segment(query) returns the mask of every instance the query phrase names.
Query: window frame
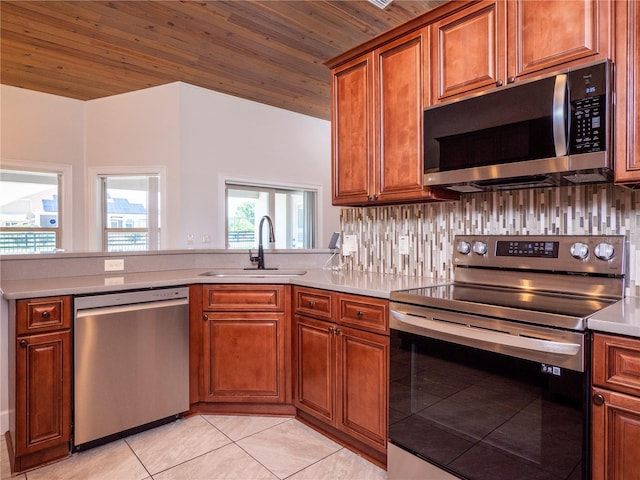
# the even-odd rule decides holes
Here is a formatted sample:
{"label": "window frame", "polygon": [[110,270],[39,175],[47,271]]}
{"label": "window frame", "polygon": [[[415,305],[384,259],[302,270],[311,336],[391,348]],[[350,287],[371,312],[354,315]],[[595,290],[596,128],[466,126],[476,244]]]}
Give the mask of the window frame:
{"label": "window frame", "polygon": [[[158,176],[158,188],[160,199],[160,231],[159,246],[167,245],[167,221],[166,168],[162,166],[155,166],[133,167],[122,166],[120,167],[92,167],[88,169],[89,185],[89,204],[94,208],[88,208],[87,213],[88,239],[89,249],[95,251],[108,252],[106,243],[104,239],[104,223],[105,219],[103,211],[104,200],[102,196],[102,181],[104,177],[127,176]],[[131,252],[150,251],[159,251],[150,249],[144,250],[131,250]],[[152,228],[150,224],[146,230]],[[129,229],[129,233],[136,229]],[[119,253],[126,253],[130,251],[123,251]]]}
{"label": "window frame", "polygon": [[[73,211],[72,181],[73,167],[69,164],[64,164],[28,161],[6,160],[2,159],[0,162],[0,169],[11,171],[57,175],[58,179],[58,227],[45,227],[35,228],[31,227],[16,229],[16,231],[56,231],[56,242],[55,251],[71,251],[73,247],[72,213]],[[11,231],[12,227],[3,227],[1,231]],[[0,255],[14,255],[11,253],[0,253]],[[41,253],[33,253],[37,255]],[[26,253],[23,255],[30,255]]]}
{"label": "window frame", "polygon": [[226,192],[228,184],[235,185],[240,189],[244,187],[267,190],[315,191],[315,209],[314,216],[315,223],[312,235],[314,247],[305,247],[305,249],[310,248],[317,248],[322,224],[322,212],[323,198],[322,185],[316,184],[304,184],[289,182],[285,180],[276,181],[243,177],[227,176],[219,175],[219,193],[220,217],[222,224],[220,242],[226,250],[237,251],[240,249],[229,248],[227,244],[228,235],[227,200],[227,196]]}

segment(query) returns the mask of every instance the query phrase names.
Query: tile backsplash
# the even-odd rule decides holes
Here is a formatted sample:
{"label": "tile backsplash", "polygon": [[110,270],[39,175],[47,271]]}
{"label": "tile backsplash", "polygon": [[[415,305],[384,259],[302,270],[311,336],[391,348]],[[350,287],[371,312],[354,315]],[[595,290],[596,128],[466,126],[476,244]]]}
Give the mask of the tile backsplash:
{"label": "tile backsplash", "polygon": [[[610,184],[463,194],[460,201],[380,207],[342,208],[340,217],[342,235],[356,234],[358,241],[358,254],[343,258],[347,269],[449,279],[453,277],[452,255],[453,241],[456,234],[565,235],[626,235],[629,245],[629,272],[628,276],[629,294],[640,296],[640,191],[627,189]],[[400,255],[398,245],[401,234],[409,237],[409,255]]]}

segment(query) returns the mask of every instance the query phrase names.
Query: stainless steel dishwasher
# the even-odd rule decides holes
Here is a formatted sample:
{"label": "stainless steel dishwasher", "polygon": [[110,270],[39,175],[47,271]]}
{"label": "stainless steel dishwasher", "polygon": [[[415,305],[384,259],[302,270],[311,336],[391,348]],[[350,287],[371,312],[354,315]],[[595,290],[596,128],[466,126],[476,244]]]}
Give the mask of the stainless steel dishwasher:
{"label": "stainless steel dishwasher", "polygon": [[74,303],[74,425],[73,442],[75,451],[85,449],[134,431],[166,421],[189,409],[189,356],[188,287],[176,287],[76,297]]}

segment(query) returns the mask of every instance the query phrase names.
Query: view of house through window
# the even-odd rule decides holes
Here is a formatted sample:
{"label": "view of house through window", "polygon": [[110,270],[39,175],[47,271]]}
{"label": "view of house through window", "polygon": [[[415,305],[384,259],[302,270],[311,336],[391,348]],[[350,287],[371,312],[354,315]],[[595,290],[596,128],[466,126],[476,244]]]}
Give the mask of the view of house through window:
{"label": "view of house through window", "polygon": [[[316,233],[317,211],[316,200],[317,194],[316,190],[281,186],[269,186],[245,185],[226,181],[226,248],[257,248],[259,236],[258,228],[263,215],[268,215],[273,223],[276,242],[274,247],[279,249],[314,248],[316,244]],[[263,245],[267,248],[268,236],[268,227],[265,222],[263,234]]]}
{"label": "view of house through window", "polygon": [[109,252],[155,250],[160,248],[160,204],[159,177],[155,175],[130,175],[126,176],[110,175],[100,177],[102,205],[103,232],[102,249]]}
{"label": "view of house through window", "polygon": [[0,173],[0,254],[26,254],[46,252],[51,252],[61,247],[61,214],[60,210],[61,174],[57,173],[10,170],[2,169]]}

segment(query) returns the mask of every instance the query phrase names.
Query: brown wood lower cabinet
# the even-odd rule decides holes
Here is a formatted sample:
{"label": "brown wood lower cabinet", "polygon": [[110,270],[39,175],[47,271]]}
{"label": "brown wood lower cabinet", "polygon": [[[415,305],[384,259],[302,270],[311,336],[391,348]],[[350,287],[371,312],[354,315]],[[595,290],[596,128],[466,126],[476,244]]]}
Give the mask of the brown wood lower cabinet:
{"label": "brown wood lower cabinet", "polygon": [[[326,321],[327,309],[318,312],[315,319],[307,305],[294,304],[294,310],[305,314],[294,313],[293,339],[294,403],[298,410],[299,417],[332,434],[339,440],[351,445],[383,465],[386,461],[388,386],[388,357],[389,339],[388,334],[375,333],[342,325],[339,314],[334,321]],[[333,305],[341,304],[341,295],[326,291],[294,287],[294,299],[303,299],[313,305],[326,305],[326,302],[309,300],[315,293],[319,299],[329,296]],[[387,301],[349,295],[347,300],[351,306],[360,299],[362,305],[361,316],[365,316],[365,308],[386,312]],[[339,308],[333,307],[328,311],[339,312]]]}
{"label": "brown wood lower cabinet", "polygon": [[193,410],[204,412],[239,413],[290,414],[294,412],[291,399],[290,340],[290,286],[276,285],[225,284],[217,285],[192,286],[190,290],[191,328],[191,401]]}
{"label": "brown wood lower cabinet", "polygon": [[594,334],[593,364],[592,413],[592,480],[640,480],[640,340],[633,338],[612,335]]}
{"label": "brown wood lower cabinet", "polygon": [[9,327],[10,337],[9,367],[10,373],[10,402],[13,407],[10,411],[10,429],[6,436],[12,471],[23,471],[69,455],[71,434],[71,305],[70,296],[19,300],[10,303]]}

